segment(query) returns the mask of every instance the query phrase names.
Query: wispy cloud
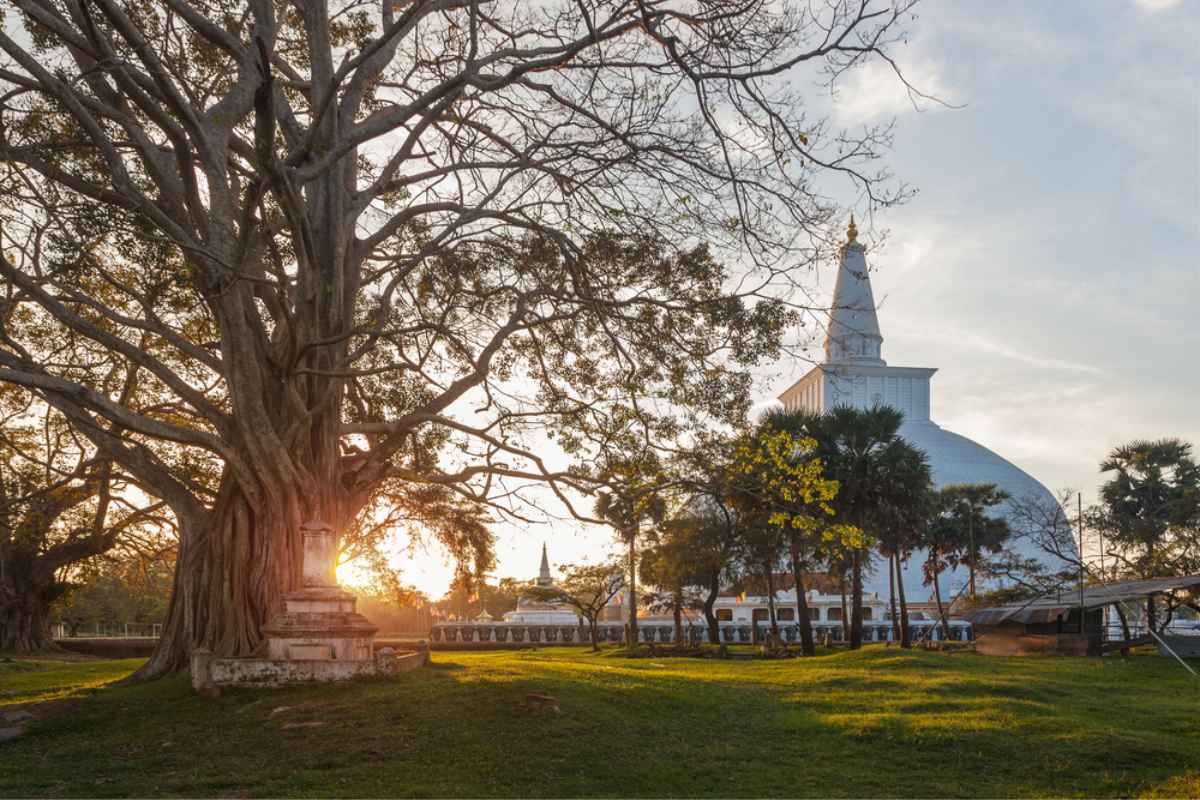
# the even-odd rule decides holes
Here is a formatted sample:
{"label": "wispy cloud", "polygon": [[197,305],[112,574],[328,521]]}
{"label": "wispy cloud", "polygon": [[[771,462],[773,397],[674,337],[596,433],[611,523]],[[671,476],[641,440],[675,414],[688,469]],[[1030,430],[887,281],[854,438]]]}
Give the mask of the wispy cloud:
{"label": "wispy cloud", "polygon": [[900,116],[909,112],[940,107],[938,103],[913,93],[905,86],[904,79],[921,94],[948,102],[950,89],[946,84],[941,67],[934,61],[917,56],[900,65],[903,81],[887,63],[872,61],[850,72],[838,83],[838,94],[834,107],[837,120],[844,125],[866,124]]}
{"label": "wispy cloud", "polygon": [[1105,370],[1093,364],[1051,357],[1014,347],[980,332],[957,327],[942,321],[936,328],[918,332],[911,330],[907,331],[908,338],[918,338],[938,345],[937,349],[930,347],[931,353],[941,353],[947,348],[962,352],[993,356],[1034,368],[1059,372],[1063,371],[1087,375],[1103,375]]}
{"label": "wispy cloud", "polygon": [[1167,10],[1179,6],[1182,0],[1135,0],[1136,5],[1143,10],[1152,13]]}

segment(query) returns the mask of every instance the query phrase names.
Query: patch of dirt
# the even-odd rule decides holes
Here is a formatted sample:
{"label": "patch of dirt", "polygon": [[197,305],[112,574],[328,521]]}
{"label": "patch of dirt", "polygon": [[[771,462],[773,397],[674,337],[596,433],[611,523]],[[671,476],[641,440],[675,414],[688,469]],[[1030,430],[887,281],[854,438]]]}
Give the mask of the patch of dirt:
{"label": "patch of dirt", "polygon": [[[312,700],[291,705],[283,705],[272,708],[267,715],[268,720],[284,714],[293,715],[300,713],[311,714],[311,712],[336,710],[336,702],[325,700]],[[258,701],[249,704],[238,711],[255,705]]]}
{"label": "patch of dirt", "polygon": [[548,695],[540,693],[528,693],[523,703],[518,702],[514,706],[514,710],[518,712],[528,712],[539,713],[544,710],[548,710],[557,713],[561,713],[558,698]]}
{"label": "patch of dirt", "polygon": [[6,704],[0,708],[0,720],[6,721],[13,720],[19,717],[21,721],[29,721],[45,719],[63,713],[75,710],[83,703],[83,698],[76,697],[25,703]]}
{"label": "patch of dirt", "polygon": [[18,738],[26,732],[27,723],[36,721],[73,710],[81,704],[81,698],[70,698],[29,703],[15,703],[0,707],[0,743]]}

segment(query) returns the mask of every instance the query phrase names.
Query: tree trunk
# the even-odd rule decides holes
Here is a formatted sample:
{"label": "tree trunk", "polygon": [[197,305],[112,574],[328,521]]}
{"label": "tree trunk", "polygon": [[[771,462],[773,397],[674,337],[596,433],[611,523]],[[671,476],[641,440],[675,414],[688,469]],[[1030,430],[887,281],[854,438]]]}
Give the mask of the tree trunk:
{"label": "tree trunk", "polygon": [[1148,630],[1152,632],[1156,630],[1156,613],[1155,596],[1152,594],[1147,597],[1146,605]]}
{"label": "tree trunk", "polygon": [[678,591],[674,594],[673,605],[674,629],[674,642],[678,644],[683,642],[682,605],[682,591]]}
{"label": "tree trunk", "polygon": [[50,643],[47,633],[47,621],[49,614],[49,603],[42,598],[48,593],[36,591],[7,596],[0,610],[0,652],[30,653],[46,649]]}
{"label": "tree trunk", "polygon": [[891,620],[892,638],[898,642],[900,637],[895,580],[896,572],[896,564],[895,553],[888,556],[889,580],[889,599]]}
{"label": "tree trunk", "polygon": [[592,652],[599,652],[599,638],[597,621],[595,616],[589,618],[590,635],[592,647]]}
{"label": "tree trunk", "polygon": [[902,566],[898,554],[896,556],[896,572],[897,582],[896,586],[900,609],[900,643],[901,647],[906,649],[911,647],[911,633],[904,585],[903,581]]}
{"label": "tree trunk", "polygon": [[[1114,604],[1122,629],[1123,641],[1129,641],[1131,636],[1127,618],[1123,608],[1119,602]],[[1126,657],[1130,655],[1130,649],[1126,647],[1120,650],[1121,657]]]}
{"label": "tree trunk", "polygon": [[630,648],[636,648],[638,640],[637,600],[636,589],[636,532],[631,532],[628,537],[629,555],[629,571],[630,579],[629,588],[630,604],[628,616],[629,644]]}
{"label": "tree trunk", "polygon": [[708,639],[711,644],[720,644],[719,622],[716,617],[713,609],[715,602],[719,595],[720,588],[719,583],[720,569],[715,569],[710,572],[709,593],[705,600],[703,611],[708,629]]}
{"label": "tree trunk", "polygon": [[977,559],[977,549],[975,543],[973,524],[974,516],[974,509],[972,507],[968,520],[970,555],[969,568],[969,595],[972,603],[976,602],[976,580],[975,571]]}
{"label": "tree trunk", "polygon": [[191,652],[201,646],[217,656],[251,656],[263,645],[262,626],[282,608],[282,595],[302,585],[302,522],[318,518],[340,531],[347,520],[325,490],[275,486],[269,502],[251,503],[237,483],[226,477],[211,514],[201,521],[180,520],[180,550],[176,563],[173,591],[162,636],[153,655],[133,677],[137,679],[151,679],[189,668]]}
{"label": "tree trunk", "polygon": [[779,634],[775,604],[775,593],[773,577],[773,570],[769,564],[765,573],[768,598],[768,604],[769,626],[772,636],[777,643],[779,638]]}
{"label": "tree trunk", "polygon": [[45,563],[39,563],[37,554],[18,547],[11,547],[0,564],[0,652],[34,652],[46,649],[51,643],[48,634],[48,623],[51,605],[63,592],[66,586],[55,580],[54,573]]}
{"label": "tree trunk", "polygon": [[862,549],[855,549],[852,558],[851,611],[850,649],[858,649],[862,646],[863,632],[862,603],[863,598],[862,573]]}
{"label": "tree trunk", "polygon": [[797,613],[800,630],[801,650],[804,655],[815,655],[815,645],[811,622],[809,615],[806,596],[799,564],[798,547],[793,543],[791,550],[791,566],[797,599]]}
{"label": "tree trunk", "polygon": [[843,633],[843,641],[848,642],[850,638],[850,619],[849,610],[847,602],[847,596],[845,580],[844,574],[840,579],[841,609],[841,618]]}
{"label": "tree trunk", "polygon": [[[943,633],[943,638],[947,640],[950,638],[950,631],[940,591],[940,570],[935,571],[933,583],[934,585],[936,604]],[[931,550],[931,557],[936,558],[936,554]]]}

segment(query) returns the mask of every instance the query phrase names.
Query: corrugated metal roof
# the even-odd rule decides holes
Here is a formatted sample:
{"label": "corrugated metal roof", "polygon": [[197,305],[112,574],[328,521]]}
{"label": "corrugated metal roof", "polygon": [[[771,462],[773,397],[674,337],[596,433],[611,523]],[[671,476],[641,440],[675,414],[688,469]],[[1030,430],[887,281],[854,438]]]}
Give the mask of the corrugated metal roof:
{"label": "corrugated metal roof", "polygon": [[975,625],[994,625],[1007,621],[1029,624],[1052,622],[1060,616],[1064,617],[1081,605],[1086,609],[1099,608],[1110,604],[1145,598],[1149,595],[1165,593],[1200,586],[1200,574],[1180,577],[1137,580],[1083,588],[1082,601],[1078,590],[1066,589],[1025,602],[968,611],[963,616]]}

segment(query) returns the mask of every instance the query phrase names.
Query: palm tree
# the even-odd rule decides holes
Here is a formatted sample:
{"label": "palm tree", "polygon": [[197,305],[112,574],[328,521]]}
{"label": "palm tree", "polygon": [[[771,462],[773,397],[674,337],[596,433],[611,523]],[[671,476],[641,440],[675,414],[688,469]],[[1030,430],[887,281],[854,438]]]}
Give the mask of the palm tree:
{"label": "palm tree", "polygon": [[901,646],[907,649],[911,644],[906,597],[903,579],[903,564],[910,553],[920,545],[921,537],[933,510],[933,488],[929,463],[923,452],[900,439],[889,444],[882,452],[883,465],[879,496],[880,504],[875,511],[875,528],[881,554],[888,560],[891,611],[894,628]]}
{"label": "palm tree", "polygon": [[965,564],[970,570],[968,589],[973,600],[975,595],[975,575],[984,552],[998,553],[1012,533],[1007,522],[1003,517],[988,516],[987,510],[1009,499],[1009,495],[991,483],[951,484],[936,491],[933,512],[921,543],[927,548],[928,556],[924,569],[926,583],[932,583],[944,634],[948,638],[950,634],[941,594],[939,576],[943,570]]}
{"label": "palm tree", "polygon": [[597,496],[594,507],[595,514],[614,528],[620,541],[626,546],[628,555],[627,567],[629,604],[628,623],[628,645],[635,648],[638,640],[637,619],[637,548],[643,524],[648,522],[652,524],[661,520],[665,512],[665,501],[648,487],[635,487],[621,486],[614,490],[603,492]]}
{"label": "palm tree", "polygon": [[989,516],[987,511],[1010,499],[1011,495],[993,484],[977,483],[950,488],[959,490],[955,501],[961,510],[961,518],[965,519],[967,530],[967,548],[961,560],[967,564],[969,571],[968,587],[969,597],[973,602],[976,598],[976,576],[982,552],[999,553],[1011,535],[1009,525],[1003,517]]}
{"label": "palm tree", "polygon": [[[888,406],[878,406],[864,410],[839,405],[817,419],[816,428],[810,432],[819,443],[819,452],[830,476],[838,480],[840,488],[835,503],[847,522],[866,532],[870,531],[885,502],[889,467],[897,461],[897,456],[887,449],[899,441],[898,432],[903,420],[902,412]],[[863,605],[863,571],[870,559],[870,552],[865,546],[851,550],[850,557],[851,597],[850,612],[850,644],[852,648],[860,648],[862,641]]]}
{"label": "palm tree", "polygon": [[[1179,567],[1165,562],[1173,531],[1196,527],[1200,514],[1200,467],[1191,456],[1191,445],[1178,439],[1164,439],[1155,441],[1137,440],[1115,448],[1101,465],[1101,473],[1116,473],[1101,487],[1102,511],[1100,517],[1107,534],[1114,543],[1131,550],[1136,554],[1130,561],[1137,577],[1149,577],[1175,571]],[[1154,599],[1149,597],[1147,608],[1149,624],[1153,627],[1155,619]]]}

